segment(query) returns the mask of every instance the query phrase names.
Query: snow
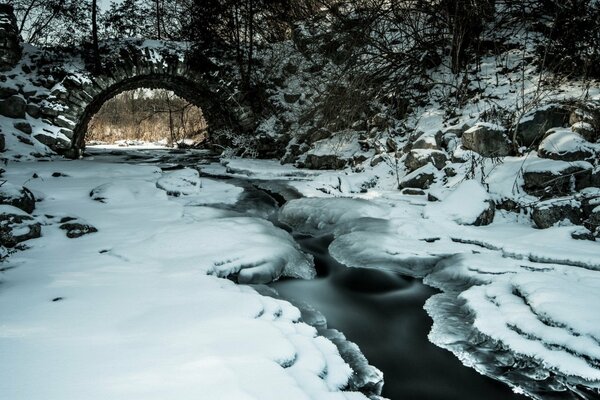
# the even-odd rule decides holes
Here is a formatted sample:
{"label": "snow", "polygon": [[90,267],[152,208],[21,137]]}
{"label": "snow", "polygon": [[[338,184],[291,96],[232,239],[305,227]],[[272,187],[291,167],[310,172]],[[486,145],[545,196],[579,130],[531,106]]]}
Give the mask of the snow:
{"label": "snow", "polygon": [[600,149],[600,147],[590,143],[578,134],[574,132],[569,128],[555,128],[550,130],[540,144],[539,149],[540,151],[544,151],[550,154],[554,153],[559,155],[567,153],[586,152],[586,153],[593,152],[595,148]]}
{"label": "snow", "polygon": [[[13,254],[4,262],[0,295],[0,390],[6,399],[163,399],[167,397],[182,399],[280,399],[283,394],[290,399],[367,399],[363,394],[342,391],[352,372],[330,340],[319,336],[314,328],[299,321],[300,311],[289,303],[260,295],[249,286],[236,284],[230,279],[260,281],[284,275],[307,278],[313,276],[312,260],[300,251],[289,234],[264,220],[213,207],[184,205],[188,198],[201,196],[206,182],[192,194],[173,197],[157,187],[157,181],[189,191],[189,186],[179,184],[197,176],[192,169],[165,173],[153,166],[110,163],[99,160],[20,163],[9,167],[3,176],[14,185],[26,184],[36,193],[44,193],[44,200],[38,203],[33,217],[43,223],[41,238],[26,242],[29,249]],[[69,240],[57,225],[66,216],[88,221],[99,232]],[[226,197],[215,184],[209,196]],[[58,170],[66,176],[51,177]]]}
{"label": "snow", "polygon": [[443,201],[439,203],[435,202],[427,205],[424,210],[424,217],[428,219],[438,220],[449,219],[461,225],[471,225],[475,223],[478,218],[489,206],[490,200],[489,195],[485,189],[479,182],[472,180],[466,180],[458,185]]}

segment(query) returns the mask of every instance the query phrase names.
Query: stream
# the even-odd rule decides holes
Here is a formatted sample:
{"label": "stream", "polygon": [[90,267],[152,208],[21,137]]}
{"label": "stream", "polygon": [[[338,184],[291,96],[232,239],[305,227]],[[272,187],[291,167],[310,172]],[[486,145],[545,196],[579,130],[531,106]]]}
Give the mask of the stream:
{"label": "stream", "polygon": [[[475,370],[466,367],[451,353],[435,346],[426,338],[433,323],[423,308],[425,301],[438,291],[423,284],[421,280],[391,272],[363,268],[349,268],[339,263],[329,255],[328,248],[333,236],[312,237],[290,231],[304,251],[314,256],[318,278],[311,280],[282,279],[268,285],[279,293],[280,298],[287,300],[294,304],[310,305],[327,319],[327,326],[343,333],[347,339],[357,344],[370,363],[382,371],[384,375],[383,396],[393,400],[407,399],[416,400],[465,400],[524,399],[525,397],[514,393],[507,385],[479,374]],[[285,229],[291,230],[277,222],[277,211],[286,201],[301,196],[282,181],[253,181],[249,179],[210,176],[211,179],[226,179],[230,183],[243,187],[245,191],[235,205],[216,205],[237,213],[264,218]],[[148,152],[146,157],[138,155],[126,157],[125,162],[160,165],[164,170],[180,168],[184,165],[196,169],[201,163],[199,158],[176,157],[174,162],[171,154]]]}

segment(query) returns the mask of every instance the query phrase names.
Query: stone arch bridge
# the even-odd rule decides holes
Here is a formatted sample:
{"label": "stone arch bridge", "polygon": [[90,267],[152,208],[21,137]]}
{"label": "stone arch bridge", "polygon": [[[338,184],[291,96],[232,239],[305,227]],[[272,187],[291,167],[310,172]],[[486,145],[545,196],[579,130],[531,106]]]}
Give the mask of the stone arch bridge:
{"label": "stone arch bridge", "polygon": [[14,16],[10,7],[1,6],[0,11],[0,34],[6,39],[0,42],[0,114],[14,118],[24,118],[27,113],[31,118],[41,119],[47,126],[40,132],[33,132],[34,137],[57,152],[75,157],[80,155],[85,146],[85,137],[89,121],[107,100],[124,91],[140,88],[163,89],[171,90],[191,103],[201,108],[209,127],[209,136],[228,129],[238,132],[251,131],[254,127],[254,119],[250,107],[242,105],[238,82],[230,74],[226,65],[220,65],[214,60],[193,55],[187,43],[134,39],[106,42],[102,44],[101,68],[96,69],[90,61],[89,53],[81,49],[38,49],[28,45],[19,45]]}

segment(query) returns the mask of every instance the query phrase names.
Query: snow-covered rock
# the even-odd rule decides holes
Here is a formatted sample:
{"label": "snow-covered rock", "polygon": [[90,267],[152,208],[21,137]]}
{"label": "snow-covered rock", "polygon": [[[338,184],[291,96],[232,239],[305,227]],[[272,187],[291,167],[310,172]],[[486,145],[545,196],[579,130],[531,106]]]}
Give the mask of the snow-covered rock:
{"label": "snow-covered rock", "polygon": [[545,200],[534,205],[531,216],[537,227],[543,229],[548,228],[558,223],[565,221],[572,224],[576,224],[580,223],[582,218],[581,203],[572,197],[567,197],[563,198],[560,198]]}
{"label": "snow-covered rock", "polygon": [[591,161],[597,158],[600,151],[600,147],[597,148],[577,133],[568,128],[554,128],[547,132],[545,137],[540,144],[538,150],[540,157],[558,160],[569,161],[587,160]]}
{"label": "snow-covered rock", "polygon": [[30,216],[22,210],[16,207],[9,205],[0,205],[0,246],[3,246],[11,248],[22,242],[32,239],[39,238],[41,235],[41,224],[37,222]]}
{"label": "snow-covered rock", "polygon": [[200,179],[198,171],[192,169],[186,168],[181,170],[166,173],[160,178],[158,180],[156,184],[157,187],[166,191],[168,195],[175,196],[197,194],[201,189],[202,183]]}
{"label": "snow-covered rock", "polygon": [[414,149],[409,152],[406,156],[404,163],[410,172],[414,171],[424,166],[429,163],[433,164],[440,171],[445,165],[448,160],[448,157],[445,152],[439,150],[431,149]]}
{"label": "snow-covered rock", "polygon": [[428,163],[422,167],[410,173],[402,178],[400,182],[400,187],[405,188],[411,188],[426,189],[430,187],[435,180],[439,173],[437,168],[432,164]]}
{"label": "snow-covered rock", "polygon": [[557,104],[549,104],[535,109],[527,113],[521,118],[516,127],[517,131],[517,136],[519,143],[526,146],[530,146],[540,141],[544,136],[547,130],[551,128],[564,126],[568,122],[571,111]]}
{"label": "snow-covered rock", "polygon": [[429,204],[424,209],[424,217],[430,219],[448,219],[462,225],[489,225],[494,220],[495,207],[493,202],[484,187],[478,182],[474,180],[466,180],[458,185],[443,201]]}
{"label": "snow-covered rock", "polygon": [[30,214],[35,208],[35,198],[32,192],[25,187],[20,187],[6,181],[0,181],[0,205],[10,205],[18,208]]}
{"label": "snow-covered rock", "polygon": [[462,138],[462,143],[464,148],[474,151],[485,157],[500,157],[509,155],[511,151],[511,145],[506,133],[506,129],[500,126],[489,123],[477,123],[476,125],[463,133]]}

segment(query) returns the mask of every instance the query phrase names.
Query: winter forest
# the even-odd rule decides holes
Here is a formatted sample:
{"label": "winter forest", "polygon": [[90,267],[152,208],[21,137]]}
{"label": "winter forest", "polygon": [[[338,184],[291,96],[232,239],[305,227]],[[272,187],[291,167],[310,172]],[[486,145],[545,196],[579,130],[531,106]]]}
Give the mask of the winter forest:
{"label": "winter forest", "polygon": [[600,400],[600,0],[0,0],[0,399],[13,400],[509,400]]}

